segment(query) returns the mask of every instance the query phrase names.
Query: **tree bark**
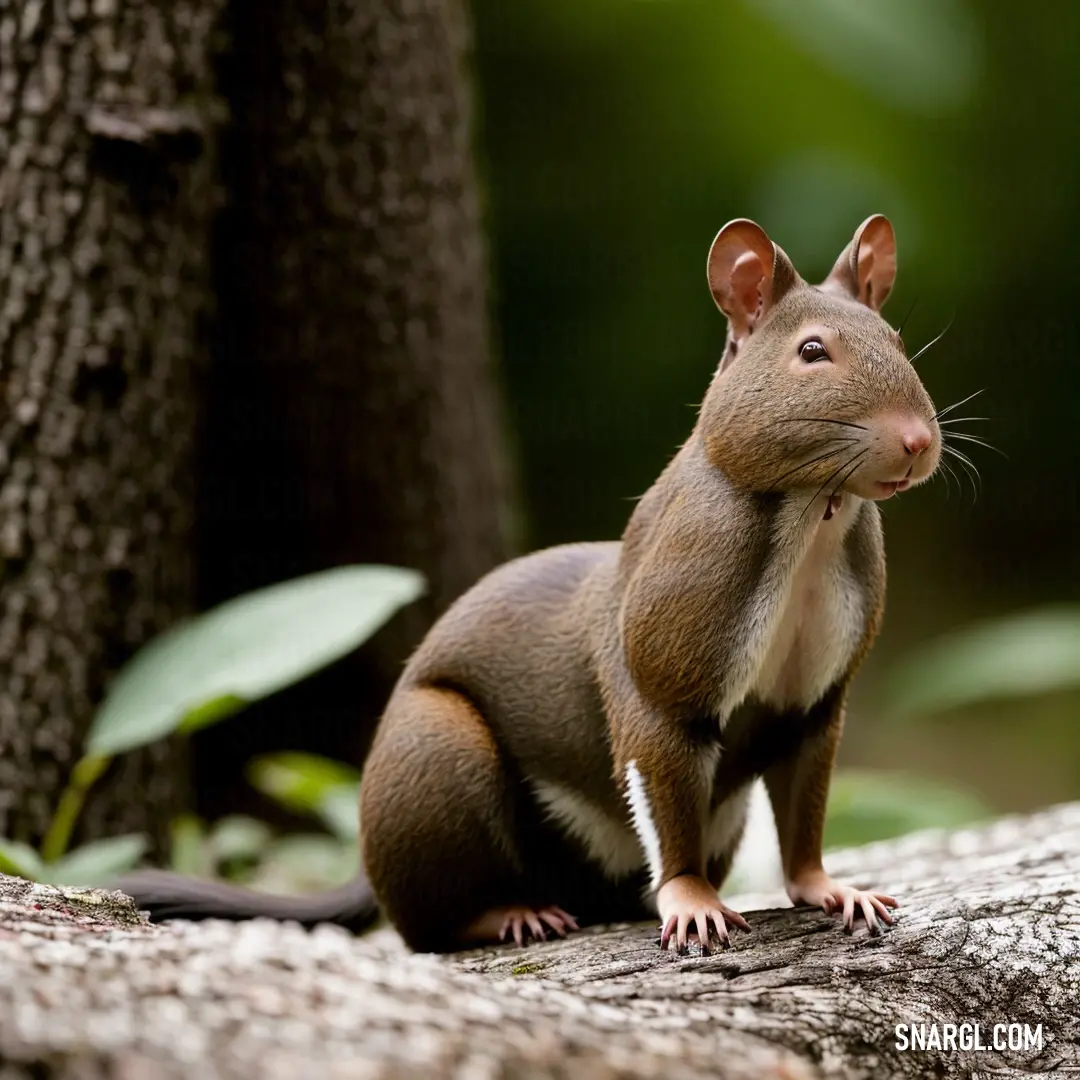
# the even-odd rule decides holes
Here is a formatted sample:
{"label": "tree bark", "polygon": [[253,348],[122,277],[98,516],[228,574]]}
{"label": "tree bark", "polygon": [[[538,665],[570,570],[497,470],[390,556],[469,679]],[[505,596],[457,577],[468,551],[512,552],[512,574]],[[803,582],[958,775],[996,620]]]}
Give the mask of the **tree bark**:
{"label": "tree bark", "polygon": [[[221,0],[67,0],[0,0],[0,559],[0,835],[35,841],[42,834],[106,681],[136,648],[191,607],[192,460],[197,376],[203,352],[199,328],[212,294],[206,253],[215,198],[211,52]],[[95,790],[80,827],[89,836],[144,829],[159,841],[184,789],[176,751],[160,746],[127,756]]]}
{"label": "tree bark", "polygon": [[[646,1078],[833,1078],[877,1080],[933,1076],[1068,1076],[1080,1069],[1080,803],[951,834],[928,833],[832,855],[826,862],[834,875],[893,891],[903,902],[897,926],[878,938],[861,928],[849,937],[822,912],[742,908],[754,928],[728,951],[708,957],[664,955],[654,926],[603,928],[521,950],[506,946],[445,957],[411,955],[388,930],[357,940],[332,927],[305,932],[275,923],[136,925],[120,894],[80,893],[0,878],[0,1053],[11,1065],[3,1080],[91,1077],[157,1080],[325,1077],[341,1080],[408,1077]],[[987,1049],[897,1049],[897,1024],[979,1025]],[[1041,1026],[1042,1049],[993,1049],[995,1024]]]}
{"label": "tree bark", "polygon": [[204,810],[213,817],[231,807],[221,798],[253,754],[273,746],[310,749],[359,762],[388,690],[412,646],[449,602],[511,552],[507,473],[496,389],[489,355],[485,257],[473,164],[466,21],[461,0],[234,2],[231,15],[235,49],[222,74],[234,121],[223,155],[231,202],[221,230],[219,285],[225,314],[205,472],[210,479],[203,542],[203,600],[208,603],[285,578],[347,562],[381,562],[418,568],[430,581],[430,595],[399,618],[353,661],[197,739],[196,759]]}

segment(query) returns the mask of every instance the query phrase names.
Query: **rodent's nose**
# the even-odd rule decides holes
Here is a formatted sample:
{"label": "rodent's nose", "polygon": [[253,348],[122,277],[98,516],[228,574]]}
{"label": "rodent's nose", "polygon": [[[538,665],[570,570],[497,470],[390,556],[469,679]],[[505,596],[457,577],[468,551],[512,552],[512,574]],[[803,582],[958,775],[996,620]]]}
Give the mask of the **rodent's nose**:
{"label": "rodent's nose", "polygon": [[929,447],[932,441],[932,434],[927,424],[920,420],[914,420],[905,427],[902,437],[902,443],[907,454],[913,456],[919,455]]}

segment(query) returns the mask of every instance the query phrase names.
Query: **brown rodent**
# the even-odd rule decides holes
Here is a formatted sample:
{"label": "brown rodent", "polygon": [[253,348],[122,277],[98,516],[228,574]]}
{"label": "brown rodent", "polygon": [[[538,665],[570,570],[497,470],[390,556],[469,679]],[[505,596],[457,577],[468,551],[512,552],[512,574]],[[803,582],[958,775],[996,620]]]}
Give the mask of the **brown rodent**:
{"label": "brown rodent", "polygon": [[[635,508],[621,542],[564,545],[516,559],[484,577],[442,616],[410,659],[387,705],[363,774],[360,817],[364,866],[378,903],[412,949],[441,951],[523,935],[563,934],[581,924],[661,917],[661,945],[685,946],[691,929],[726,940],[728,924],[746,924],[717,898],[741,836],[751,782],[763,776],[775,813],[788,892],[793,901],[842,912],[849,929],[860,914],[876,932],[895,900],[833,882],[822,869],[821,848],[826,801],[850,681],[879,629],[885,593],[885,562],[877,501],[926,480],[939,465],[941,437],[933,406],[895,333],[879,314],[895,278],[895,238],[888,220],[877,214],[862,224],[822,285],[809,285],[758,225],[739,219],[722,228],[708,253],[708,285],[729,326],[726,348],[688,440]],[[151,872],[122,883],[155,918],[271,917],[363,927],[377,906],[363,877],[339,893],[307,899],[268,897]]]}

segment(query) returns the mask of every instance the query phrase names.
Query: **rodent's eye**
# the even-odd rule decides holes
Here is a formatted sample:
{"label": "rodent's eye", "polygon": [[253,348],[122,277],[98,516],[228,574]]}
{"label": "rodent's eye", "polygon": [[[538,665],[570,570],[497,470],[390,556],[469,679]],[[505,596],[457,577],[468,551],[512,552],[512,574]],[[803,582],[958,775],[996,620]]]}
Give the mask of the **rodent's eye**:
{"label": "rodent's eye", "polygon": [[816,363],[822,361],[830,361],[830,356],[821,341],[815,338],[807,341],[799,349],[801,359],[807,363]]}

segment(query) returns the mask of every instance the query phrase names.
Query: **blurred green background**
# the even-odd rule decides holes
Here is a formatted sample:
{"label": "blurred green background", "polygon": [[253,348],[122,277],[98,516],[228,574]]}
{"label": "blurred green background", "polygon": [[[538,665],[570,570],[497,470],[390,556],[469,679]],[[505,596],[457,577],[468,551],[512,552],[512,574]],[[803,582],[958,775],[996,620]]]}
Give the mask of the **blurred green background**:
{"label": "blurred green background", "polygon": [[[983,473],[980,494],[938,481],[884,505],[891,580],[885,630],[857,683],[842,754],[843,765],[902,770],[969,788],[996,810],[1023,809],[1080,796],[1080,739],[1076,722],[1080,650],[1064,648],[1051,678],[1030,674],[1047,638],[1036,635],[1014,659],[1020,686],[1046,692],[968,704],[972,684],[954,707],[894,714],[897,695],[932,678],[931,669],[899,667],[910,649],[978,619],[1079,599],[1076,439],[1080,424],[1077,276],[1072,240],[1080,221],[1077,190],[1079,81],[1072,46],[1080,32],[1080,8],[1062,4],[1024,7],[935,0],[473,0],[479,106],[477,132],[492,248],[498,343],[526,500],[527,546],[618,536],[632,507],[686,435],[722,348],[725,326],[705,287],[705,253],[721,224],[739,215],[757,219],[811,280],[823,277],[857,225],[873,211],[889,215],[899,236],[899,278],[885,313],[895,325],[915,301],[904,335],[912,351],[953,323],[918,367],[939,408],[984,387],[981,397],[957,414],[991,418],[962,428],[989,438],[1009,459],[963,443]],[[993,650],[968,666],[973,687],[1002,665]]]}

